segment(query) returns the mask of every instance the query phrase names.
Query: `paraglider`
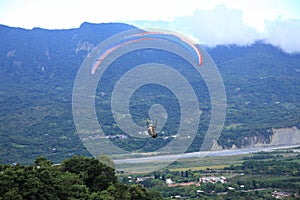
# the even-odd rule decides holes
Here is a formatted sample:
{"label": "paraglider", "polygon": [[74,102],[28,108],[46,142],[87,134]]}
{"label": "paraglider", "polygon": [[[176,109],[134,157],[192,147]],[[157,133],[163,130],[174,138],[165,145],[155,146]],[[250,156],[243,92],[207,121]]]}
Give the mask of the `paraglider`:
{"label": "paraglider", "polygon": [[157,122],[155,122],[155,125],[152,121],[148,120],[147,121],[147,131],[149,135],[153,138],[156,138],[158,136],[155,130]]}
{"label": "paraglider", "polygon": [[[100,67],[102,62],[112,53],[117,50],[122,50],[121,47],[128,45],[145,41],[156,41],[152,43],[146,43],[151,45],[147,46],[147,45],[136,46],[132,48],[131,47],[127,49],[127,46],[124,50],[129,51],[136,47],[141,48],[139,47],[146,48],[155,48],[165,50],[178,55],[182,56],[183,54],[188,56],[188,60],[194,67],[201,66],[203,61],[202,55],[199,49],[194,42],[183,36],[176,34],[168,32],[159,32],[145,31],[143,32],[135,33],[127,35],[120,37],[116,40],[114,40],[107,45],[107,43],[102,43],[101,45],[100,51],[96,57],[91,69],[91,74],[94,75],[99,67]],[[158,137],[156,130],[156,123],[153,123],[150,119],[147,122],[147,132],[153,139]]]}
{"label": "paraglider", "polygon": [[161,32],[143,32],[136,34],[130,35],[104,49],[104,50],[100,52],[100,54],[94,63],[92,67],[91,74],[95,74],[95,73],[97,69],[100,65],[103,60],[111,53],[117,49],[125,45],[146,40],[165,40],[176,44],[189,51],[199,66],[202,65],[202,56],[200,51],[194,43],[186,38],[185,37],[169,33]]}

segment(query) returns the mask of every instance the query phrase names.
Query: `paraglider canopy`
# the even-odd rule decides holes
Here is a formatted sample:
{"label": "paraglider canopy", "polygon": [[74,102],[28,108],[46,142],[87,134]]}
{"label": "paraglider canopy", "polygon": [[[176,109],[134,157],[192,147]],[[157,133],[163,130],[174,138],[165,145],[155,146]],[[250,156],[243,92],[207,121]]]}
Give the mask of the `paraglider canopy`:
{"label": "paraglider canopy", "polygon": [[95,74],[95,73],[97,69],[101,64],[104,59],[111,53],[121,47],[132,43],[135,43],[148,40],[163,40],[174,43],[180,46],[190,53],[193,57],[198,65],[198,66],[202,65],[203,59],[200,51],[196,44],[190,40],[189,39],[177,34],[166,32],[157,32],[145,31],[145,32],[134,34],[128,36],[123,38],[117,42],[114,43],[109,46],[108,46],[102,50],[94,63],[92,67],[91,74]]}

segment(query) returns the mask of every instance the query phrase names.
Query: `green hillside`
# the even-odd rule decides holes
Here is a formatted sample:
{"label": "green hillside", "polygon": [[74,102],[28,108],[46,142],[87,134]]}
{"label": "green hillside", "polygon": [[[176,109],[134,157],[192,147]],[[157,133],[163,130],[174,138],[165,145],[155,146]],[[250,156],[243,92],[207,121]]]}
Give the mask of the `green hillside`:
{"label": "green hillside", "polygon": [[[124,24],[95,24],[83,23],[79,29],[59,30],[47,30],[37,28],[30,30],[0,26],[0,154],[0,163],[32,163],[36,157],[42,155],[54,162],[59,162],[74,155],[90,155],[81,142],[75,130],[72,113],[72,90],[76,74],[82,62],[86,56],[98,43],[112,35],[135,27]],[[241,139],[245,136],[260,136],[267,141],[271,134],[270,129],[295,126],[300,127],[300,104],[298,99],[300,95],[300,54],[290,55],[273,46],[258,42],[252,45],[242,47],[233,45],[210,48],[206,48],[218,67],[224,81],[228,105],[225,126],[218,144],[225,148],[234,145],[241,146],[246,145]],[[210,106],[209,93],[203,79],[193,76],[193,70],[187,66],[185,61],[167,52],[150,50],[146,49],[132,52],[114,62],[103,78],[101,92],[110,93],[119,77],[127,70],[136,65],[145,62],[159,62],[176,66],[183,73],[189,77],[196,90],[200,108],[203,112],[197,136],[188,151],[195,151],[199,150],[210,119]],[[168,137],[174,134],[178,128],[178,115],[179,111],[178,103],[174,95],[167,89],[156,85],[149,85],[139,89],[132,98],[131,106],[131,112],[136,122],[141,125],[148,116],[148,110],[153,103],[163,104],[168,113],[168,119],[163,130]],[[115,144],[129,151],[147,152],[157,149],[169,143],[172,139],[159,138],[155,140],[129,138],[125,139],[111,139]],[[96,108],[99,121],[108,135],[124,134],[115,124],[110,109],[110,94],[97,101]],[[145,99],[145,94],[154,97]]]}

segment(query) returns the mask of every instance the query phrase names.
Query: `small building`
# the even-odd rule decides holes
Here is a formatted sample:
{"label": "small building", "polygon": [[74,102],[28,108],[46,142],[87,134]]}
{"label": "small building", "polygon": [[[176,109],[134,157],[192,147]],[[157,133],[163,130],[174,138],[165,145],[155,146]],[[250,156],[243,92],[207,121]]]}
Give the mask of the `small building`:
{"label": "small building", "polygon": [[185,187],[195,185],[196,186],[200,186],[200,183],[198,182],[184,182],[180,183],[176,183],[168,184],[169,187],[173,187],[180,186]]}
{"label": "small building", "polygon": [[167,178],[166,180],[166,184],[169,185],[175,183],[170,179],[172,178]]}
{"label": "small building", "polygon": [[273,192],[272,193],[272,197],[274,197],[276,199],[280,199],[288,197],[290,197],[290,193],[286,192],[279,192],[275,191]]}
{"label": "small building", "polygon": [[199,180],[200,183],[215,183],[219,182],[223,184],[226,183],[227,183],[227,181],[226,177],[223,176],[219,177],[211,176],[209,177],[201,177]]}

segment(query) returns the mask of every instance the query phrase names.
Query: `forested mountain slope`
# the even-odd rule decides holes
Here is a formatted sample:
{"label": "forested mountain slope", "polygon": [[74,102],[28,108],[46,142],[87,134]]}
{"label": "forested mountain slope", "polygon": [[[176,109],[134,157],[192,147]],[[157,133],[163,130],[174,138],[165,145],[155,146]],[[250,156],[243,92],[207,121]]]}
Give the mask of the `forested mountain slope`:
{"label": "forested mountain slope", "polygon": [[[77,71],[86,56],[98,43],[112,35],[135,27],[129,25],[116,23],[108,24],[95,24],[83,23],[79,29],[59,30],[48,30],[36,28],[31,30],[0,26],[0,163],[7,163],[17,162],[30,163],[34,161],[37,156],[43,155],[54,162],[58,162],[75,154],[89,155],[76,133],[72,115],[72,90]],[[300,127],[300,54],[290,55],[273,46],[258,42],[252,45],[243,47],[234,45],[206,48],[209,53],[216,63],[223,78],[226,90],[228,107],[224,130],[218,144],[224,148],[231,148],[234,143],[237,147],[251,145],[256,142],[248,142],[244,138],[256,136],[260,142],[268,143],[273,133],[272,128]],[[145,151],[150,151],[169,142],[160,138],[155,142],[136,141],[126,140],[114,141],[119,145],[130,150],[143,147]],[[194,151],[198,150],[207,127],[199,127],[199,133],[188,151]],[[103,120],[106,125],[106,130],[112,135],[119,131],[111,121],[110,117],[105,118],[105,109],[102,113],[100,105],[99,113],[104,114]],[[181,63],[166,52],[157,57],[158,52],[147,52],[154,58],[168,57],[168,62]],[[209,101],[203,105],[204,115],[203,121],[209,120]],[[142,115],[138,111],[145,107],[137,105],[133,111],[137,116]],[[167,123],[169,129],[176,129],[176,121]],[[173,102],[164,97],[157,95],[165,102]],[[129,55],[127,61],[137,56]],[[109,77],[118,74],[112,74],[105,80],[110,81]],[[204,92],[204,100],[209,95]],[[143,54],[138,57],[143,60]]]}

